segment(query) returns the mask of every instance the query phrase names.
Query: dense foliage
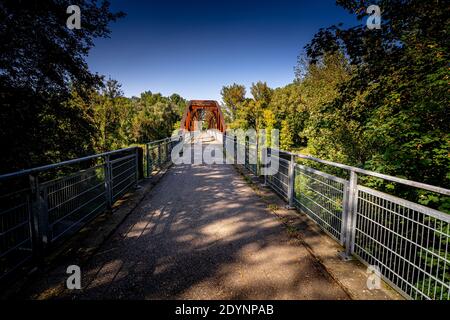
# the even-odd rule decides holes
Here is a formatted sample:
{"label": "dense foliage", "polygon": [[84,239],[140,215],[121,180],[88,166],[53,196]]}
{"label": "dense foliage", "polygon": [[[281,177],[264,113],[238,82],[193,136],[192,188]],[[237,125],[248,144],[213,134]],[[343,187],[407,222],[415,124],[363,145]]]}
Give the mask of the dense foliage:
{"label": "dense foliage", "polygon": [[101,78],[91,73],[85,61],[85,57],[92,46],[95,38],[109,36],[108,23],[122,16],[122,13],[110,13],[108,2],[77,1],[84,15],[82,30],[71,30],[66,27],[67,14],[66,9],[72,2],[46,0],[35,2],[15,0],[5,0],[0,3],[0,98],[1,102],[0,117],[0,145],[2,152],[0,172],[10,171],[69,158],[82,154],[93,152],[93,146],[89,141],[95,130],[93,125],[88,119],[91,115],[89,110],[81,111],[78,107],[68,102],[72,91],[76,91],[81,99],[85,99],[86,89],[97,88],[101,82]]}
{"label": "dense foliage", "polygon": [[[235,83],[223,87],[221,92],[228,128],[261,129],[279,128],[281,149],[301,151],[322,158],[446,188],[450,188],[450,41],[450,7],[445,0],[336,0],[337,4],[355,15],[363,23],[350,28],[335,25],[319,30],[300,56],[295,69],[295,80],[285,87],[271,88],[262,80],[249,87],[252,98],[247,98],[245,86]],[[72,30],[66,27],[67,7],[72,4],[70,0],[2,0],[0,4],[0,143],[1,152],[0,174],[155,140],[169,136],[179,123],[187,102],[177,94],[167,97],[147,91],[137,97],[125,98],[118,82],[90,72],[85,59],[97,38],[108,37],[110,24],[125,15],[111,12],[108,1],[80,0],[76,3],[83,13],[82,28]],[[450,198],[374,178],[360,177],[360,183],[450,213]],[[368,5],[379,5],[382,15],[381,29],[368,29],[364,22]],[[419,256],[429,268],[438,267],[438,277],[448,280],[449,273],[438,260]],[[444,289],[430,286],[431,281],[426,278],[414,283],[431,291]],[[444,227],[438,224],[434,227],[445,234]],[[445,251],[436,250],[435,254],[444,257]],[[448,240],[441,245],[448,247]]]}
{"label": "dense foliage", "polygon": [[[300,55],[296,70],[296,80],[285,87],[274,89],[266,89],[264,95],[253,94],[258,84],[252,86],[253,99],[241,99],[234,108],[240,116],[232,122],[231,127],[256,128],[266,127],[271,124],[280,130],[280,142],[283,149],[299,149],[318,157],[367,169],[448,188],[450,184],[450,129],[449,90],[450,70],[448,66],[450,48],[448,39],[450,8],[445,1],[353,1],[339,0],[338,4],[357,15],[361,21],[366,14],[364,8],[371,4],[378,4],[382,9],[382,29],[370,30],[363,24],[347,29],[337,26],[321,29],[306,48],[306,54]],[[423,203],[446,211],[450,210],[450,203],[448,198],[417,190],[408,196]],[[398,193],[400,186],[373,179],[367,182],[380,189]],[[228,92],[222,91],[225,108],[230,108]],[[263,95],[264,103],[260,102]]]}
{"label": "dense foliage", "polygon": [[[292,84],[273,90],[265,89],[263,95],[258,93],[262,83],[252,86],[253,99],[231,99],[229,90],[222,91],[225,108],[232,108],[237,117],[232,118],[231,128],[239,127],[260,129],[264,127],[280,129],[280,148],[286,150],[298,149],[318,157],[359,167],[378,172],[447,188],[450,187],[450,50],[449,34],[450,28],[450,8],[448,1],[398,0],[336,0],[338,4],[363,21],[368,5],[377,5],[381,8],[382,18],[381,29],[370,29],[363,24],[346,29],[339,25],[320,30],[306,47],[306,53],[300,56],[296,69],[296,79]],[[379,179],[360,175],[358,183],[450,213],[450,197]],[[416,256],[423,268],[444,281],[449,281],[449,274],[445,267],[444,259],[448,259],[448,239],[441,242],[439,248],[435,248],[435,239],[442,238],[441,233],[428,231],[424,246],[434,247],[433,252],[443,259],[431,258],[421,250]],[[411,275],[415,287],[448,298],[448,289],[433,282],[431,276],[420,279]],[[444,233],[448,231],[448,224],[437,222],[434,227]],[[377,248],[368,246],[365,250],[376,252]],[[334,170],[319,165],[322,170]],[[415,235],[425,240],[425,234]],[[408,230],[410,238],[415,230]]]}
{"label": "dense foliage", "polygon": [[[385,1],[369,1],[382,7],[382,29],[370,30],[363,24],[345,29],[338,25],[319,30],[298,60],[294,82],[282,88],[271,88],[264,82],[256,82],[248,89],[253,98],[246,98],[246,87],[235,83],[222,89],[225,114],[230,128],[280,128],[281,148],[292,150],[301,150],[319,157],[445,187],[450,186],[449,69],[449,47],[448,36],[450,9],[444,1]],[[123,16],[123,13],[111,13],[108,1],[79,1],[83,16],[83,29],[70,31],[65,25],[69,1],[45,0],[31,7],[26,1],[3,1],[0,5],[0,39],[2,43],[0,59],[0,137],[2,152],[1,172],[7,172],[143,142],[168,136],[179,120],[186,101],[177,95],[167,97],[149,92],[142,93],[140,97],[125,98],[116,80],[105,80],[89,71],[85,59],[96,38],[109,36],[108,24]],[[363,22],[368,1],[337,0],[338,4],[356,15]],[[418,194],[422,203],[449,210],[449,200],[429,193]],[[379,189],[396,189],[394,185],[373,180]]]}
{"label": "dense foliage", "polygon": [[165,97],[158,93],[154,94],[149,91],[143,93],[138,97],[127,98],[123,96],[120,84],[115,80],[109,79],[102,84],[100,90],[94,90],[90,93],[87,105],[75,95],[68,101],[76,108],[90,110],[92,114],[90,121],[93,125],[95,130],[92,136],[92,141],[95,151],[99,152],[117,149],[129,146],[133,144],[142,144],[147,142],[164,138],[170,136],[173,130],[179,127],[179,122],[186,106],[187,101],[175,93],[169,97]]}
{"label": "dense foliage", "polygon": [[67,15],[66,8],[73,3],[67,0],[44,0],[38,1],[6,0],[0,2],[0,145],[2,152],[0,173],[4,173],[55,162],[164,137],[171,133],[174,123],[180,119],[185,102],[180,96],[163,97],[147,91],[137,98],[124,98],[119,85],[115,80],[105,81],[101,76],[90,72],[85,59],[96,38],[109,36],[108,24],[125,15],[121,12],[111,13],[108,1],[76,1],[82,12],[82,28],[70,30],[66,25]]}
{"label": "dense foliage", "polygon": [[[369,169],[445,187],[450,187],[450,149],[449,90],[450,70],[447,64],[450,60],[448,34],[450,26],[450,8],[446,1],[355,1],[341,0],[336,2],[351,12],[356,12],[361,6],[366,7],[370,4],[379,5],[382,9],[382,28],[378,30],[370,30],[363,25],[349,29],[333,26],[319,32],[307,48],[308,56],[315,62],[329,52],[343,51],[354,69],[350,78],[339,86],[339,95],[324,108],[324,114],[331,117],[331,121],[324,123],[321,127],[330,129],[337,134],[336,144],[345,156],[345,162],[365,167]],[[435,196],[425,196],[421,199],[424,203],[440,201]],[[363,19],[363,12],[358,17]],[[344,119],[341,124],[337,119]]]}

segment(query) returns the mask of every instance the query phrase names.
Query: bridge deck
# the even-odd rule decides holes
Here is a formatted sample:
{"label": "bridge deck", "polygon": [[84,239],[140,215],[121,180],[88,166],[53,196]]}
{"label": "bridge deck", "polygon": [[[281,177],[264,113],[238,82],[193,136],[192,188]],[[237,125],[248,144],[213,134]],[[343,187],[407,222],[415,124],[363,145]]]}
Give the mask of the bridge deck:
{"label": "bridge deck", "polygon": [[231,165],[178,165],[172,167],[158,184],[117,230],[111,239],[101,247],[99,251],[83,269],[83,290],[79,291],[76,298],[89,299],[93,298],[188,299],[347,299],[346,294],[337,284],[323,273],[305,247],[289,238],[283,226],[239,175]]}

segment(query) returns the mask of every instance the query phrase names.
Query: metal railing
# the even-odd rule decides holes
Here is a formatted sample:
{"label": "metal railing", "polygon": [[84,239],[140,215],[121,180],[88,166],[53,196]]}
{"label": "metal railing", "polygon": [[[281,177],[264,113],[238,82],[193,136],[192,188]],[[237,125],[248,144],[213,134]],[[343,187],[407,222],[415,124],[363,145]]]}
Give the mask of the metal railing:
{"label": "metal railing", "polygon": [[[279,170],[272,175],[265,176],[265,183],[293,207],[298,209],[314,221],[324,231],[344,247],[346,258],[355,257],[365,264],[377,267],[383,279],[405,297],[412,299],[440,299],[450,300],[450,215],[406,199],[369,188],[360,181],[362,177],[373,177],[415,188],[429,191],[450,197],[450,190],[439,187],[404,179],[303,155],[262,147],[256,152],[258,160],[247,162],[250,145],[246,140],[245,147],[245,167],[259,176],[264,165],[261,154],[265,153],[269,162],[273,159],[279,162]],[[302,159],[345,172],[347,178],[339,177],[299,163]],[[224,141],[234,141],[234,151],[238,149],[239,142],[234,136],[226,135]]]}
{"label": "metal railing", "polygon": [[100,213],[111,209],[115,202],[137,185],[139,179],[143,178],[145,170],[147,178],[171,161],[170,153],[174,145],[181,139],[177,136],[152,142],[145,145],[145,155],[138,146],[99,154],[4,175],[0,176],[0,280],[22,266],[33,258],[39,258],[56,242],[73,234]]}
{"label": "metal railing", "polygon": [[[272,175],[266,175],[266,184],[270,185],[274,191],[280,195],[284,200],[289,200],[289,161],[280,157],[277,157],[277,160],[279,164],[278,170]],[[277,156],[268,153],[269,159],[275,158]]]}
{"label": "metal railing", "polygon": [[138,148],[127,148],[31,169],[0,176],[0,278],[4,277],[43,251],[56,241],[67,236],[80,229],[87,221],[109,208],[128,190],[138,182]]}
{"label": "metal railing", "polygon": [[[449,196],[450,190],[299,154],[259,147],[258,143],[243,142],[232,136],[224,135],[222,141],[233,145],[233,156],[236,161],[240,150],[244,150],[244,166],[258,175],[265,164],[262,158],[277,160],[280,169],[274,174],[265,177],[265,182],[293,207],[298,208],[313,220],[328,234],[344,246],[346,257],[354,256],[367,265],[377,266],[384,280],[406,297],[414,299],[450,299],[450,215],[397,196],[392,195],[364,186],[359,177],[369,176]],[[171,160],[171,151],[177,142],[189,140],[188,136],[179,136],[146,143],[145,157],[137,147],[118,150],[0,176],[0,280],[34,257],[41,255],[43,250],[56,241],[77,231],[89,220],[112,205],[139,181],[143,162],[147,178]],[[347,179],[298,163],[299,160],[306,160],[347,172]]]}
{"label": "metal railing", "polygon": [[295,164],[295,170],[294,174],[295,178],[293,204],[300,209],[313,219],[319,226],[331,236],[343,244],[343,234],[342,230],[343,218],[342,219],[343,206],[346,201],[346,190],[348,190],[348,181],[329,174],[299,164]]}
{"label": "metal railing", "polygon": [[171,161],[171,153],[175,145],[185,139],[185,135],[180,135],[150,142],[145,145],[146,149],[145,163],[146,171],[146,177],[150,177],[158,170]]}
{"label": "metal railing", "polygon": [[258,170],[258,143],[257,141],[253,142],[248,139],[245,139],[245,167],[249,170],[254,174],[257,174]]}

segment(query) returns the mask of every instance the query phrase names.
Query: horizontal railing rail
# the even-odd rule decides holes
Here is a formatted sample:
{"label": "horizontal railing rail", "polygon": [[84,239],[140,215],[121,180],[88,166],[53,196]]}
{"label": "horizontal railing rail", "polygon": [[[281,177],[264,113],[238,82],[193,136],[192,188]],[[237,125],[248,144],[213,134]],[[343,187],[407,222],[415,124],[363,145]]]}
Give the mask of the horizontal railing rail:
{"label": "horizontal railing rail", "polygon": [[422,189],[438,193],[445,195],[450,196],[450,189],[448,189],[437,186],[427,184],[410,180],[388,175],[355,167],[333,162],[317,158],[307,155],[291,153],[292,152],[282,151],[283,153],[293,155],[296,157],[307,160],[310,160],[315,162],[325,164],[334,167],[346,170],[350,172],[351,171],[365,175],[376,177],[385,180],[395,182],[413,187]]}
{"label": "horizontal railing rail", "polygon": [[82,162],[89,160],[113,155],[135,149],[135,147],[126,148],[107,152],[102,153],[74,159],[52,164],[42,166],[29,169],[22,170],[6,174],[0,175],[0,181],[8,179],[14,177],[23,176],[58,168],[64,166],[76,164]]}

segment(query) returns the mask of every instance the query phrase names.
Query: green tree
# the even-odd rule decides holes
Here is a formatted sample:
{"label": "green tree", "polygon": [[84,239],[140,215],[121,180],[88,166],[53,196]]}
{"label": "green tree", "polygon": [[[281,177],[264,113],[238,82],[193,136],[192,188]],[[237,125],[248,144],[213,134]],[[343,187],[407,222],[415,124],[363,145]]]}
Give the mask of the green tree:
{"label": "green tree", "polygon": [[[372,170],[444,187],[450,187],[450,128],[449,113],[450,97],[448,93],[450,74],[448,64],[450,53],[448,34],[450,23],[450,7],[446,1],[423,1],[419,0],[399,1],[368,1],[338,0],[337,3],[352,13],[360,7],[366,7],[370,4],[379,5],[382,10],[382,27],[378,30],[370,30],[364,25],[344,29],[340,26],[333,26],[321,30],[307,47],[307,52],[313,63],[322,60],[325,54],[332,52],[344,52],[352,65],[353,71],[350,78],[340,85],[337,97],[323,106],[324,119],[319,126],[333,133],[339,150],[349,163]],[[450,198],[411,188],[406,190],[391,183],[371,181],[379,189],[385,189],[398,195],[450,213]],[[416,261],[423,270],[431,270],[440,279],[449,279],[449,274],[445,267],[446,252],[444,248],[449,243],[437,244],[433,240],[442,236],[431,231],[431,235],[417,234],[417,238],[434,239],[423,245],[442,257],[430,259],[419,250]],[[409,275],[417,287],[429,292],[437,292],[448,298],[448,289],[434,283],[431,278],[415,279],[413,275]],[[438,221],[434,227],[443,229]],[[362,20],[364,11],[357,17]]]}
{"label": "green tree", "polygon": [[276,119],[274,114],[271,110],[267,109],[263,111],[263,117],[264,127],[266,131],[266,146],[272,146],[273,143],[272,138],[272,130],[275,129]]}
{"label": "green tree", "polygon": [[179,108],[175,103],[171,102],[171,98],[163,97],[160,93],[154,94],[148,91],[143,93],[137,101],[136,106],[138,111],[133,121],[133,134],[137,143],[143,143],[164,138],[170,136],[174,127],[181,119]]}
{"label": "green tree", "polygon": [[[0,172],[12,171],[42,164],[63,160],[93,152],[92,137],[95,130],[89,118],[82,117],[90,112],[78,106],[88,106],[89,91],[100,84],[100,77],[90,72],[84,58],[92,47],[94,38],[107,37],[109,33],[108,24],[124,15],[120,13],[111,13],[108,1],[89,1],[81,0],[76,3],[83,13],[83,30],[69,30],[66,26],[66,8],[73,3],[67,0],[41,0],[38,5],[31,5],[28,1],[12,0],[3,0],[0,5],[0,91],[0,146],[2,150],[2,158]],[[79,103],[75,104],[69,100],[75,90]]]}
{"label": "green tree", "polygon": [[124,147],[129,145],[131,136],[130,134],[131,120],[135,114],[130,99],[123,97],[123,93],[121,89],[121,84],[112,79],[107,79],[99,91],[95,91],[91,92],[90,101],[90,107],[93,111],[92,121],[95,127],[96,131],[94,139],[94,144],[96,152],[103,152]]}
{"label": "green tree", "polygon": [[173,94],[169,97],[169,101],[176,106],[177,111],[181,118],[183,115],[187,105],[187,101],[177,94]]}
{"label": "green tree", "polygon": [[224,110],[229,122],[236,120],[237,111],[240,103],[244,102],[245,98],[246,92],[245,86],[234,83],[234,84],[227,86],[223,86],[222,91],[221,89],[222,101],[224,102],[225,106]]}
{"label": "green tree", "polygon": [[301,86],[297,83],[293,83],[281,88],[274,89],[270,103],[268,107],[274,114],[277,121],[276,127],[277,127],[283,130],[283,121],[288,126],[292,136],[292,147],[304,147],[306,144],[306,138],[303,133],[305,127],[305,123],[308,118],[307,106],[302,99]]}
{"label": "green tree", "polygon": [[269,88],[266,82],[259,81],[256,83],[252,83],[251,89],[251,93],[255,101],[259,103],[260,104],[260,108],[264,109],[268,106],[271,100],[273,92],[273,89]]}
{"label": "green tree", "polygon": [[[448,108],[450,104],[448,92],[448,81],[450,74],[448,67],[449,56],[448,27],[450,23],[450,8],[445,1],[370,1],[383,8],[383,21],[381,30],[369,30],[364,24],[347,30],[339,26],[333,26],[318,32],[306,50],[314,63],[321,60],[327,52],[343,51],[350,61],[353,69],[352,76],[340,86],[338,96],[330,103],[323,107],[325,117],[332,119],[340,118],[340,121],[323,121],[319,126],[334,132],[348,163],[358,165],[373,170],[441,186],[450,186],[449,133]],[[337,3],[353,13],[359,7],[368,5],[369,1],[362,1],[362,4],[347,0],[342,0]],[[363,20],[364,12],[357,16]]]}
{"label": "green tree", "polygon": [[[328,112],[326,106],[339,96],[339,86],[349,79],[351,74],[351,68],[347,60],[341,52],[327,53],[322,57],[313,63],[309,63],[308,57],[300,56],[298,62],[296,69],[297,78],[296,83],[297,88],[294,97],[299,100],[296,113],[298,118],[294,121],[297,125],[298,135],[295,136],[296,145],[304,146],[307,144],[309,152],[318,157],[339,162],[349,163],[349,158],[343,154],[341,145],[348,141],[348,137],[355,130],[355,126],[353,122],[343,118],[339,112]],[[347,145],[354,146],[351,140]],[[299,69],[303,70],[302,75]]]}
{"label": "green tree", "polygon": [[285,150],[289,151],[293,145],[293,132],[287,120],[282,120],[281,126],[280,137],[280,149]]}

